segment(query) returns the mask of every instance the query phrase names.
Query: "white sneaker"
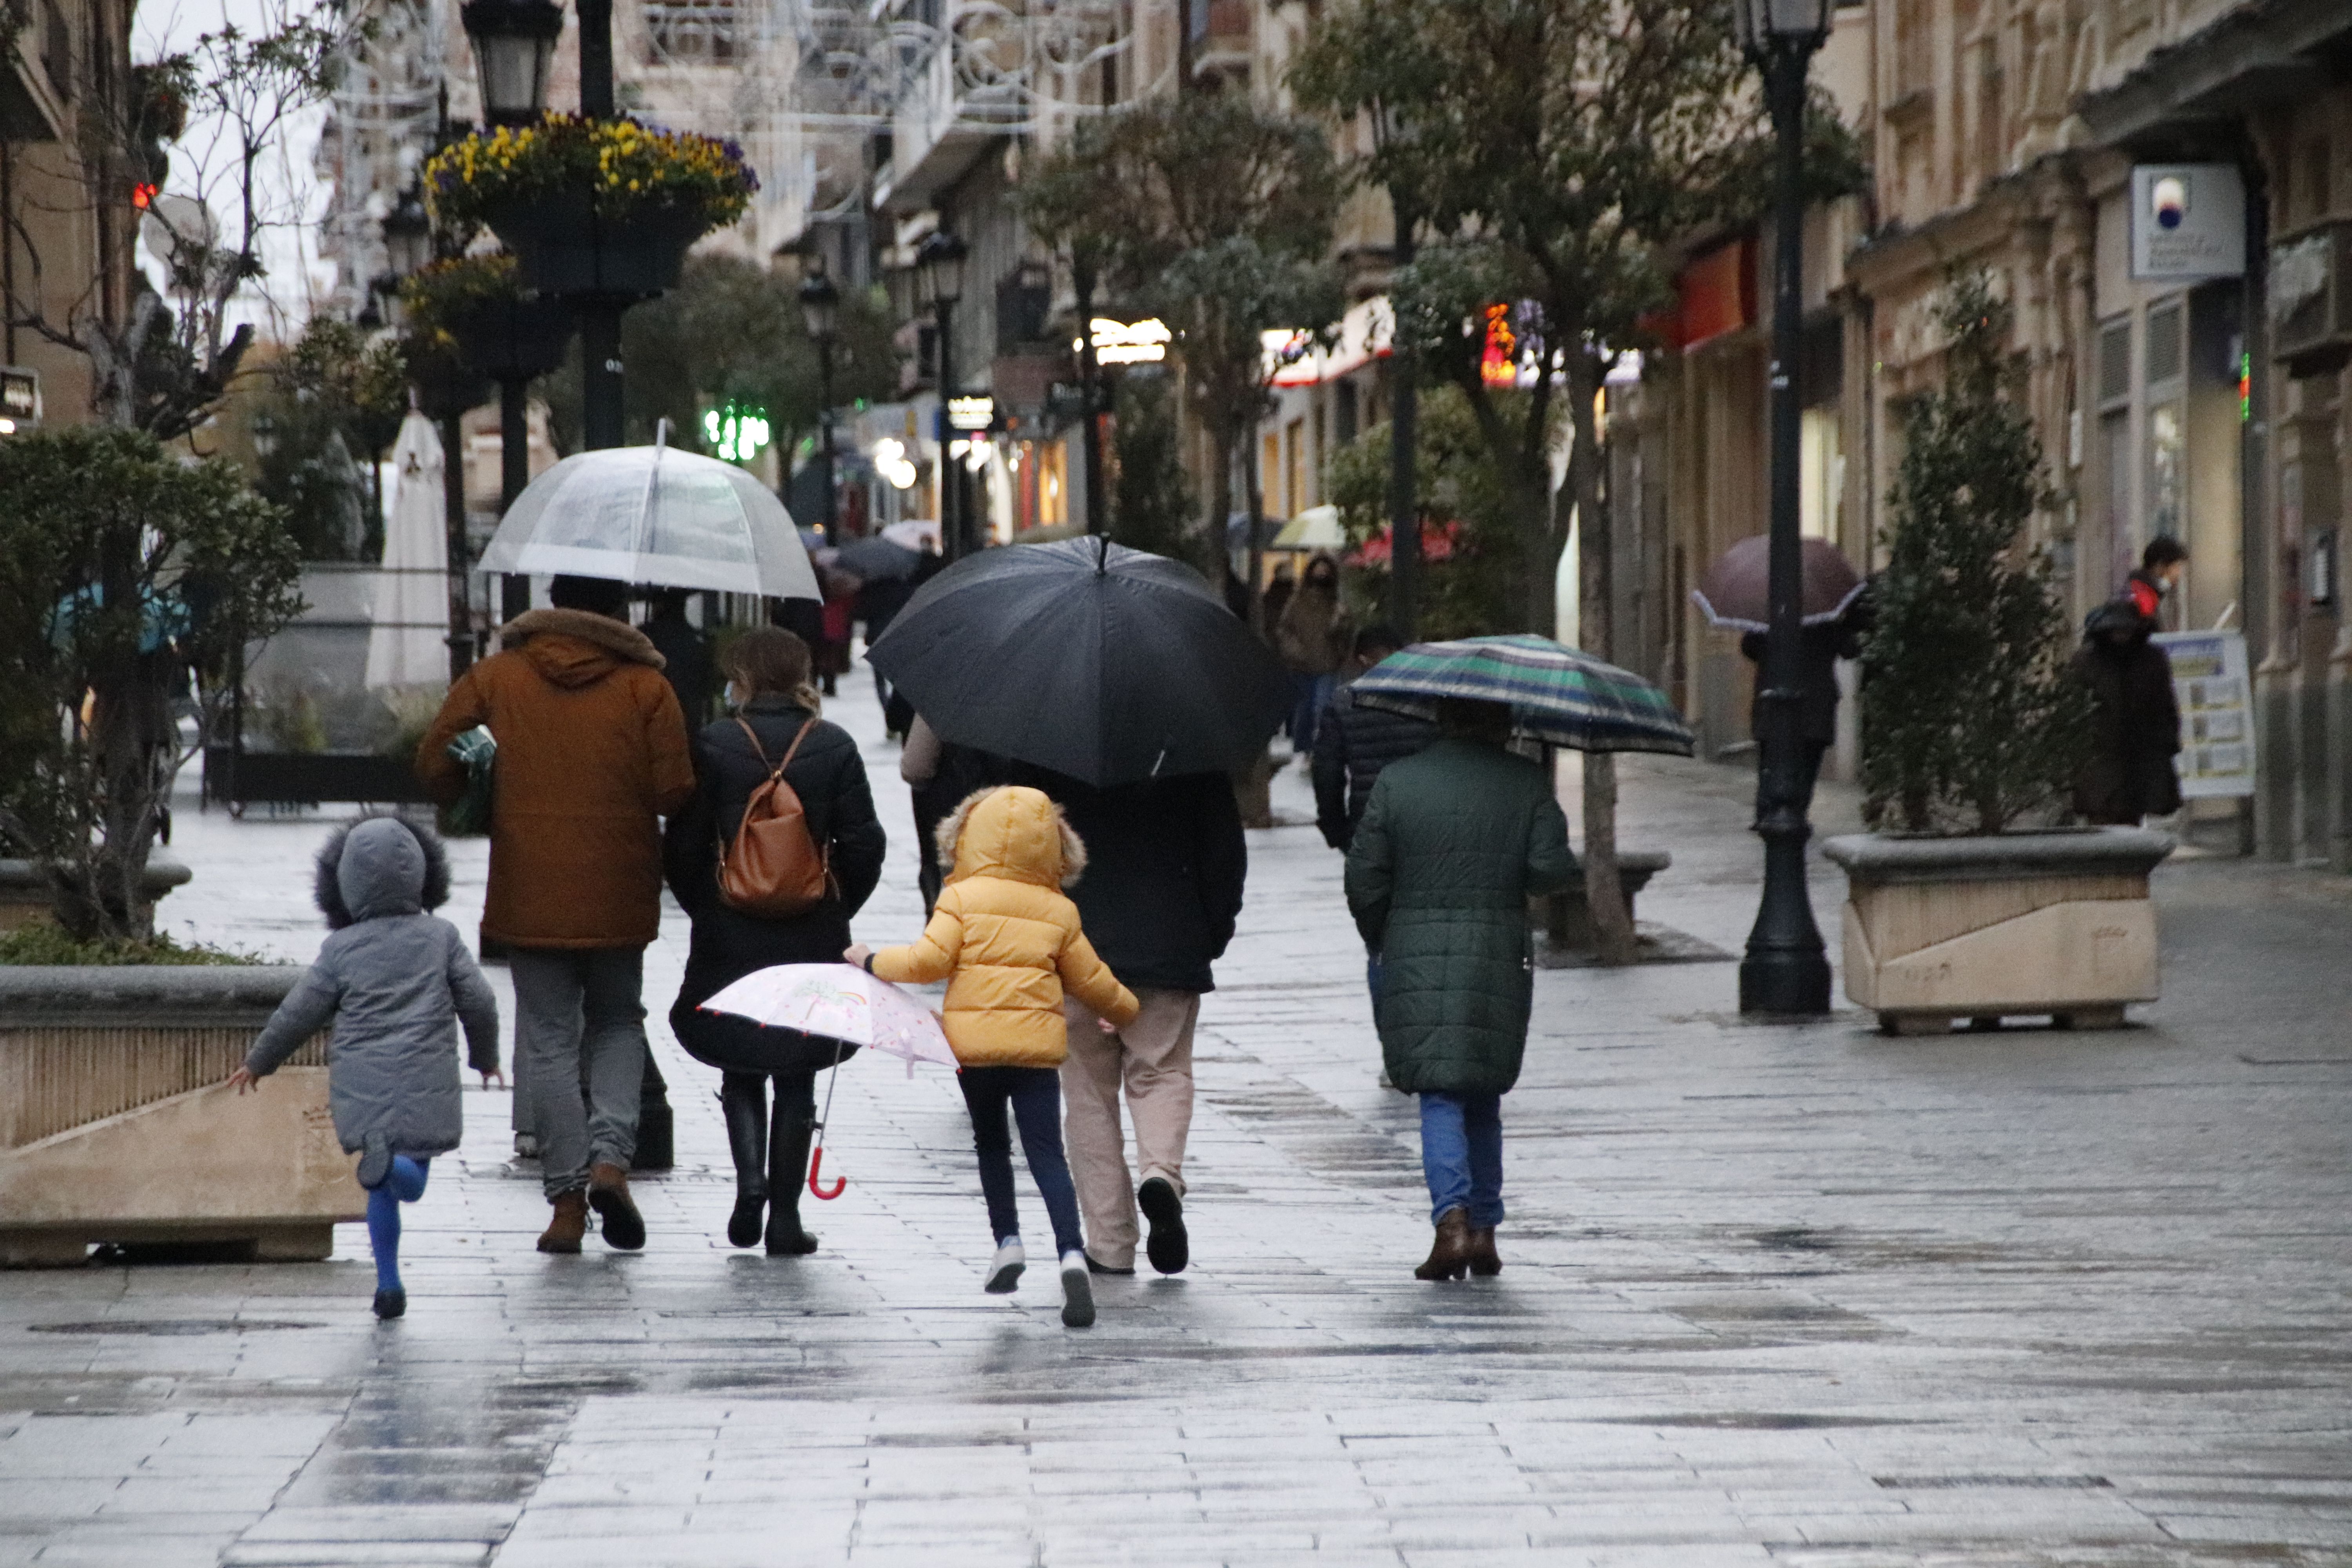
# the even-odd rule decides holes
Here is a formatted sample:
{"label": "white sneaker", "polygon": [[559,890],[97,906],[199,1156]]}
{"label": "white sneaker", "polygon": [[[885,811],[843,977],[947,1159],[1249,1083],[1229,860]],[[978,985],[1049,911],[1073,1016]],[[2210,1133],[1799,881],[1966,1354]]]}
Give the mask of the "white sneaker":
{"label": "white sneaker", "polygon": [[1090,1271],[1084,1251],[1074,1250],[1061,1255],[1060,1270],[1065,1297],[1062,1320],[1066,1327],[1082,1328],[1090,1326],[1096,1321],[1096,1311],[1091,1294]]}
{"label": "white sneaker", "polygon": [[983,1289],[986,1293],[1002,1294],[1013,1292],[1025,1268],[1025,1254],[1020,1237],[1014,1236],[1003,1239],[996,1248]]}

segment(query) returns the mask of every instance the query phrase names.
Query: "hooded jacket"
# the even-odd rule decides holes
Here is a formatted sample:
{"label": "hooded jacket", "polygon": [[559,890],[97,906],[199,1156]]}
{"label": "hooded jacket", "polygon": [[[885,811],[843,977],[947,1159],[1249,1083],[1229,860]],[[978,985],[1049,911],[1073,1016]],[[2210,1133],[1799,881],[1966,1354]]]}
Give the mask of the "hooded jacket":
{"label": "hooded jacket", "polygon": [[358,1151],[372,1133],[383,1132],[394,1152],[426,1158],[457,1147],[462,1136],[461,1087],[455,1048],[457,1025],[462,1022],[473,1068],[488,1073],[499,1068],[496,1000],[455,926],[425,911],[446,900],[450,879],[444,847],[431,832],[392,817],[368,817],[332,835],[319,854],[314,895],[332,931],[306,975],[282,1002],[250,1049],[245,1066],[257,1077],[267,1077],[320,1030],[332,1025],[329,1058],[331,1109],[340,1142],[346,1151]]}
{"label": "hooded jacket", "polygon": [[975,792],[940,826],[938,835],[941,861],[950,867],[930,921],[918,942],[877,952],[870,965],[875,975],[897,983],[949,982],[942,1021],[949,1042],[963,1066],[1056,1068],[1066,1056],[1066,1025],[1061,1009],[1066,990],[1118,1027],[1132,1022],[1140,1011],[1137,999],[1099,958],[1084,933],[1076,906],[1060,891],[1085,869],[1085,848],[1050,798],[1035,789],[1008,785]]}
{"label": "hooded jacket", "polygon": [[472,667],[455,685],[419,747],[414,771],[430,795],[446,805],[466,787],[465,771],[446,753],[452,738],[481,723],[497,740],[488,886],[482,928],[485,940],[523,949],[641,948],[657,934],[662,879],[659,817],[678,810],[693,795],[695,778],[682,712],[662,671],[664,661],[642,631],[601,616],[565,608],[528,612],[501,630],[503,651]]}
{"label": "hooded jacket", "polygon": [[2092,694],[2094,706],[2089,746],[2075,782],[2073,804],[2077,813],[2092,823],[2137,826],[2145,815],[2170,815],[2183,804],[2174,759],[2181,748],[2179,718],[2168,656],[2149,640],[2154,628],[2131,598],[2122,598],[2095,609],[2086,621],[2084,644],[2074,659],[2074,669]]}

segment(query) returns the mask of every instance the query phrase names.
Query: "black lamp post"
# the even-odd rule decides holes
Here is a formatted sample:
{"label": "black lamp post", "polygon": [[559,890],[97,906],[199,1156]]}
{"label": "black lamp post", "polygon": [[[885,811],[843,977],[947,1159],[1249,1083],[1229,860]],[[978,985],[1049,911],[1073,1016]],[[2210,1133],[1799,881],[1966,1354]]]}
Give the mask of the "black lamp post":
{"label": "black lamp post", "polygon": [[823,269],[822,260],[812,258],[812,269],[801,284],[798,296],[807,333],[816,348],[820,398],[820,437],[823,469],[823,521],[827,540],[835,539],[837,517],[834,416],[832,384],[832,355],[837,331],[838,289]]}
{"label": "black lamp post", "polygon": [[1088,247],[1080,247],[1073,258],[1074,291],[1079,321],[1077,366],[1083,410],[1082,447],[1085,474],[1084,494],[1087,531],[1093,534],[1108,534],[1109,518],[1106,498],[1101,420],[1108,410],[1093,323],[1097,266]]}
{"label": "black lamp post", "polygon": [[1759,68],[1777,142],[1772,348],[1769,384],[1769,620],[1758,697],[1761,812],[1756,829],[1765,841],[1765,887],[1738,974],[1742,1013],[1812,1016],[1829,1011],[1832,976],[1806,886],[1805,851],[1811,784],[1801,763],[1800,733],[1801,591],[1799,376],[1801,323],[1802,142],[1808,62],[1829,33],[1832,0],[1734,0],[1742,47]]}
{"label": "black lamp post", "polygon": [[940,412],[937,435],[940,449],[940,504],[942,554],[951,562],[963,554],[962,470],[949,456],[951,435],[949,408],[954,391],[951,332],[952,312],[961,297],[968,247],[961,237],[948,231],[934,231],[918,248],[916,259],[918,296],[934,313]]}
{"label": "black lamp post", "polygon": [[474,52],[485,120],[493,126],[520,126],[537,121],[544,114],[549,68],[563,25],[562,10],[554,0],[467,0],[461,7],[461,22]]}
{"label": "black lamp post", "polygon": [[[1422,552],[1416,491],[1417,416],[1417,366],[1400,321],[1393,328],[1391,357],[1391,468],[1388,498],[1391,539],[1391,620],[1398,636],[1410,642],[1415,638]],[[1402,182],[1389,184],[1392,213],[1392,258],[1397,268],[1412,263],[1419,213]],[[1414,128],[1391,106],[1382,105],[1371,118],[1378,150],[1389,151],[1410,142]]]}

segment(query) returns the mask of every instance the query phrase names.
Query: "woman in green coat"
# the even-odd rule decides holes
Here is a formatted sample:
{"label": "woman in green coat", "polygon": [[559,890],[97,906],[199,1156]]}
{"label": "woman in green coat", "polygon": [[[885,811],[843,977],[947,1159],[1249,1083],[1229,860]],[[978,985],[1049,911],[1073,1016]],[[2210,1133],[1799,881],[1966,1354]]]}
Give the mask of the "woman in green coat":
{"label": "woman in green coat", "polygon": [[1424,1171],[1431,1193],[1434,1244],[1415,1276],[1427,1281],[1499,1272],[1494,1231],[1503,1216],[1500,1096],[1513,1088],[1521,1068],[1531,1005],[1533,959],[1526,901],[1565,887],[1576,871],[1564,818],[1543,768],[1507,751],[1510,710],[1496,703],[1446,699],[1439,703],[1440,741],[1381,771],[1349,853],[1344,881],[1349,909],[1380,964],[1376,1015],[1387,1073],[1396,1087],[1421,1098]]}

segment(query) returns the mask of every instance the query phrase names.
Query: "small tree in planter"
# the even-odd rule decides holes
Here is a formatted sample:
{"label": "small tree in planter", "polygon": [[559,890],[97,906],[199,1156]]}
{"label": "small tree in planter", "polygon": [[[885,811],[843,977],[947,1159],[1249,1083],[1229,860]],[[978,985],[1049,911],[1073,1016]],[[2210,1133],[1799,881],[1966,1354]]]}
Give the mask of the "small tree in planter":
{"label": "small tree in planter", "polygon": [[2156,996],[2156,935],[2147,875],[2170,847],[2162,836],[2129,828],[2056,834],[2017,829],[2057,819],[2088,735],[2090,699],[2066,668],[2070,627],[2043,559],[2024,542],[2027,520],[2051,499],[2035,436],[2012,391],[2009,310],[1983,273],[1951,278],[1938,318],[1948,338],[1944,383],[1903,407],[1905,450],[1889,500],[1888,564],[1874,583],[1874,627],[1864,647],[1862,706],[1865,819],[1880,833],[1830,840],[1823,849],[1849,873],[1843,964],[1847,994],[1896,1032],[1946,1028],[1954,1018],[2047,1014],[2063,1025],[2118,1025],[2125,1003]]}
{"label": "small tree in planter", "polygon": [[2063,801],[2087,736],[2088,698],[2065,668],[2071,641],[2066,613],[2051,584],[2047,561],[2023,542],[2026,521],[2051,500],[2038,442],[2025,409],[2010,395],[2016,377],[2007,350],[2011,314],[1982,272],[1953,278],[1938,319],[1948,337],[1944,385],[1912,398],[1902,410],[1905,450],[1890,496],[1889,561],[1873,586],[1875,625],[1864,649],[1862,712],[1865,817],[1874,827],[1908,832],[1996,834]]}
{"label": "small tree in planter", "polygon": [[142,893],[147,862],[163,821],[173,777],[194,750],[181,739],[179,700],[195,698],[202,729],[220,711],[243,644],[274,633],[299,612],[299,552],[283,510],[252,491],[227,461],[182,462],[144,432],[86,426],[34,432],[0,444],[0,838],[51,871],[58,921],[77,939],[143,938],[152,932],[152,907]]}

